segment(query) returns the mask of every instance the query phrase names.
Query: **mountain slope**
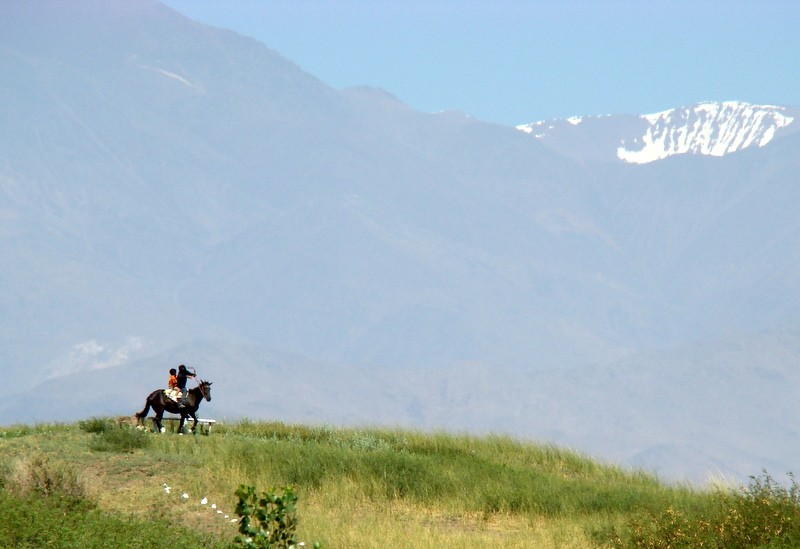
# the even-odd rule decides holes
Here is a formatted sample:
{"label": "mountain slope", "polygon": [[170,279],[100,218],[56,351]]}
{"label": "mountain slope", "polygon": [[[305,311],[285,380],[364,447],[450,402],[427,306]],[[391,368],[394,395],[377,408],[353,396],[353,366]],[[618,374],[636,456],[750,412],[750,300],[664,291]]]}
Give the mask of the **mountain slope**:
{"label": "mountain slope", "polygon": [[[762,335],[792,331],[797,324],[800,233],[796,213],[800,136],[794,123],[776,129],[772,141],[720,157],[683,154],[640,165],[618,161],[620,138],[645,135],[650,122],[638,116],[585,119],[537,140],[519,131],[452,113],[419,114],[379,89],[334,90],[258,42],[193,22],[155,2],[127,0],[62,2],[38,0],[0,7],[0,68],[10,84],[0,87],[0,301],[0,366],[4,375],[2,422],[135,411],[177,362],[194,365],[219,388],[210,413],[318,421],[398,423],[557,438],[561,442],[682,473],[670,456],[692,451],[705,457],[682,472],[700,478],[712,462],[744,476],[759,461],[754,430],[737,439],[737,416],[667,429],[671,415],[637,392],[637,386],[661,389],[675,411],[700,397],[681,391],[689,372],[725,354],[722,347],[676,359],[683,349],[741,339],[743,347],[727,364],[718,361],[715,375],[738,379],[707,398],[718,403],[741,397],[740,388],[757,377],[751,363],[760,351],[791,363],[800,350]],[[772,436],[794,449],[794,440],[758,408],[748,408]],[[654,117],[654,136],[673,132],[692,117]],[[772,448],[763,460],[791,470],[791,456]],[[621,393],[619,369],[640,382]],[[35,409],[23,408],[45,390],[51,397]],[[789,389],[797,382],[776,363]]]}
{"label": "mountain slope", "polygon": [[[169,34],[169,48],[152,53],[153,41],[123,28],[96,59],[65,60],[61,50],[23,66],[32,73],[16,79],[31,86],[5,99],[14,107],[15,136],[7,135],[8,185],[12,211],[32,203],[38,211],[18,215],[22,219],[43,219],[51,236],[15,224],[15,246],[26,249],[25,230],[36,245],[70,250],[69,257],[87,271],[78,276],[119,281],[127,276],[140,290],[119,287],[135,310],[152,300],[168,324],[196,324],[198,318],[266,344],[335,360],[390,360],[399,346],[377,352],[365,349],[378,340],[432,339],[431,346],[442,346],[438,327],[452,325],[460,302],[477,314],[493,304],[475,288],[484,263],[492,264],[522,242],[537,256],[556,252],[527,205],[531,199],[560,200],[584,218],[580,186],[570,182],[574,166],[549,165],[542,152],[513,131],[462,118],[421,115],[395,103],[376,102],[372,96],[335,92],[254,42],[192,24],[155,5],[143,4],[157,23],[149,31],[156,41]],[[65,277],[66,258],[41,270],[18,258],[18,272],[40,271],[44,288]],[[89,42],[106,40],[106,34],[57,12],[51,17],[75,22],[71,34]],[[72,344],[109,337],[88,326],[71,330]],[[164,328],[143,332],[117,325],[123,336],[157,340]],[[36,96],[43,73],[55,73],[52,97]],[[455,347],[485,336],[456,328],[451,343]],[[52,45],[23,43],[18,57],[51,51]],[[339,312],[344,307],[363,311],[351,322]],[[41,127],[22,123],[42,108]],[[430,322],[420,324],[415,318],[420,301]],[[32,145],[17,153],[12,142],[23,137]],[[493,176],[497,165],[514,165],[498,180]],[[484,218],[497,220],[498,228],[484,234]],[[513,348],[492,336],[485,347]],[[65,121],[55,131],[45,125],[54,120]],[[38,135],[52,135],[56,143],[37,139]],[[299,286],[296,272],[310,278]]]}

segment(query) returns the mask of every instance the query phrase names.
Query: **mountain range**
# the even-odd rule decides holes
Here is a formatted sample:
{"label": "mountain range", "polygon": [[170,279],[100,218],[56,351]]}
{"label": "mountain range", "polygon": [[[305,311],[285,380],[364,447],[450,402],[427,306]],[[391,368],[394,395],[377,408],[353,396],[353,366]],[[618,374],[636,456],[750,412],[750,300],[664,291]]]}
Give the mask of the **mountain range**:
{"label": "mountain range", "polygon": [[0,238],[0,372],[0,422],[71,420],[89,415],[131,414],[143,406],[146,392],[165,383],[168,369],[185,362],[214,383],[214,397],[200,409],[207,416],[496,432],[549,441],[676,479],[704,480],[711,474],[742,478],[766,468],[779,473],[796,469],[800,435],[791,420],[798,416],[800,333],[798,322],[800,124],[797,107],[755,106],[741,101],[706,102],[649,115],[591,116],[512,127],[491,124],[458,112],[418,113],[384,90],[367,87],[335,90],[254,39],[199,24],[153,0],[33,0],[0,7]]}

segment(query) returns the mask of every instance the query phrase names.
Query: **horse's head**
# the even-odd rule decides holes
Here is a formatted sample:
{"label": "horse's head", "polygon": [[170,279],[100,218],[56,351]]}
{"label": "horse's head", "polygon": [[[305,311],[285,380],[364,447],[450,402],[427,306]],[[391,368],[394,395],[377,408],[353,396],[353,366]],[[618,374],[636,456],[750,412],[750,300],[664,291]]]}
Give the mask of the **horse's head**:
{"label": "horse's head", "polygon": [[203,380],[200,379],[199,386],[201,393],[206,400],[210,402],[211,400],[211,388],[212,382]]}

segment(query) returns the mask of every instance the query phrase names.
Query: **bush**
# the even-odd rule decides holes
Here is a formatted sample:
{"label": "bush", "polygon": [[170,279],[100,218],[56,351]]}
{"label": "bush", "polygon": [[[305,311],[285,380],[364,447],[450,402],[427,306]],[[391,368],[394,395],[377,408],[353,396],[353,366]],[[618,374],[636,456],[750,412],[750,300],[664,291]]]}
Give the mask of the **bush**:
{"label": "bush", "polygon": [[[297,525],[296,507],[297,497],[290,488],[284,488],[282,495],[274,492],[267,492],[258,497],[253,486],[240,485],[236,493],[239,500],[236,507],[236,512],[240,515],[239,526],[240,535],[235,537],[235,542],[242,546],[263,549],[289,549],[305,545],[297,541],[295,532]],[[314,543],[314,548],[320,548],[319,543]]]}
{"label": "bush", "polygon": [[748,487],[728,492],[720,490],[713,494],[707,506],[696,510],[677,510],[671,507],[658,515],[630,520],[627,531],[612,531],[607,540],[615,549],[632,547],[648,549],[705,547],[710,548],[781,548],[800,547],[800,489],[791,473],[789,488],[778,484],[765,471],[762,477],[752,477]]}

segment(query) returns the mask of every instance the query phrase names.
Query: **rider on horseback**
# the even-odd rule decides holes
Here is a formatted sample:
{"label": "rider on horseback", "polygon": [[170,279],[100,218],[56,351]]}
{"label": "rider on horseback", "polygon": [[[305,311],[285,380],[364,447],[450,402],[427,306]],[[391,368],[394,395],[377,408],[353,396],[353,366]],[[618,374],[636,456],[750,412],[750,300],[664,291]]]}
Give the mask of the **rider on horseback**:
{"label": "rider on horseback", "polygon": [[169,398],[177,402],[181,394],[179,387],[178,389],[177,371],[175,368],[171,368],[169,371],[168,387],[165,393]]}
{"label": "rider on horseback", "polygon": [[188,371],[185,365],[181,364],[178,369],[177,378],[177,386],[181,392],[181,399],[179,402],[179,408],[185,408],[188,391],[186,387],[187,378],[192,377],[192,378],[196,377],[196,373],[192,367],[192,372]]}
{"label": "rider on horseback", "polygon": [[[181,416],[178,431],[183,432],[184,424],[187,419],[194,420],[191,428],[193,432],[199,421],[196,415],[198,409],[203,400],[211,402],[211,388],[212,382],[204,380],[199,380],[198,386],[186,391],[183,397],[184,405],[176,407],[175,402],[166,396],[164,389],[157,389],[151,392],[146,399],[144,409],[134,415],[140,423],[146,417],[150,409],[154,409],[153,425],[155,432],[163,432],[162,421],[165,412],[177,413]],[[182,387],[184,391],[187,378],[196,376],[195,372],[186,370],[186,366],[181,366],[181,371],[176,377],[182,382]],[[189,400],[187,396],[193,396]]]}

